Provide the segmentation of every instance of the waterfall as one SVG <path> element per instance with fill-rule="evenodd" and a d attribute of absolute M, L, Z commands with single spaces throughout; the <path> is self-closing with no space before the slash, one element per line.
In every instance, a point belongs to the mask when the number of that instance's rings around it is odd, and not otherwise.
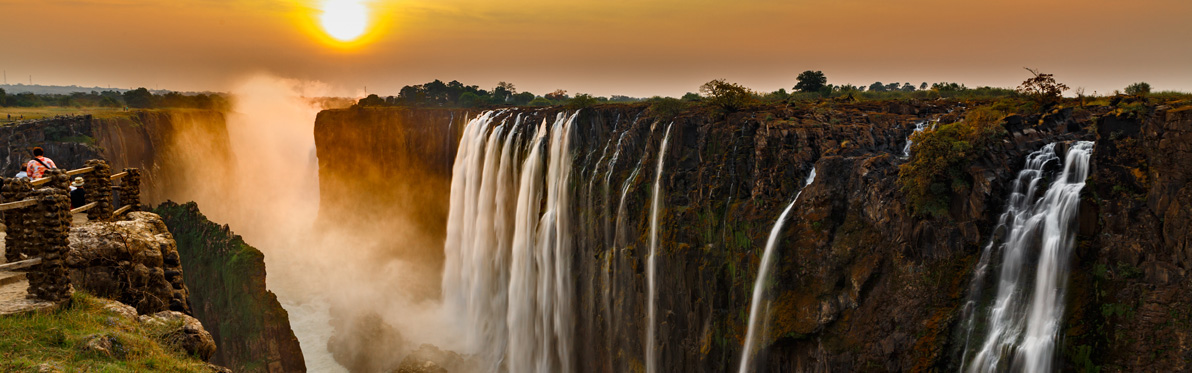
<path fill-rule="evenodd" d="M 928 120 L 922 120 L 915 123 L 915 128 L 912 133 L 913 134 L 907 136 L 906 145 L 904 146 L 903 155 L 905 157 L 909 157 L 911 152 L 911 148 L 913 144 L 911 137 L 915 134 L 923 131 L 929 128 L 934 128 L 937 122 L 933 122 Z"/>
<path fill-rule="evenodd" d="M 660 210 L 661 184 L 665 155 L 667 148 L 672 124 L 668 126 L 660 147 L 656 177 L 653 190 L 650 217 L 650 237 L 651 243 L 648 261 L 647 285 L 648 295 L 648 317 L 646 345 L 646 370 L 651 373 L 656 371 L 657 357 L 657 349 L 655 345 L 656 331 L 656 304 L 657 292 L 656 285 L 658 234 L 659 226 L 658 215 Z"/>
<path fill-rule="evenodd" d="M 1052 372 L 1061 328 L 1069 258 L 1074 239 L 1080 192 L 1088 176 L 1092 142 L 1083 141 L 1070 145 L 1061 170 L 1040 198 L 1035 197 L 1046 179 L 1046 166 L 1059 160 L 1053 143 L 1029 155 L 1025 166 L 1014 182 L 1005 212 L 1000 216 L 994 237 L 984 249 L 975 272 L 970 299 L 966 306 L 966 343 L 962 370 L 973 372 L 1013 371 Z M 980 293 L 990 279 L 988 275 L 994 270 L 998 270 L 996 293 L 990 302 L 983 301 Z"/>
<path fill-rule="evenodd" d="M 774 252 L 779 242 L 783 225 L 788 215 L 799 198 L 803 190 L 815 180 L 816 172 L 813 167 L 804 185 L 780 215 L 771 231 L 766 244 L 756 280 L 753 289 L 747 332 L 743 347 L 739 369 L 740 373 L 750 372 L 749 366 L 752 356 L 752 349 L 755 342 L 759 320 L 761 304 L 764 299 L 764 287 L 773 266 Z"/>
<path fill-rule="evenodd" d="M 465 128 L 454 165 L 445 249 L 446 259 L 442 284 L 444 308 L 450 317 L 464 321 L 462 329 L 466 334 L 466 352 L 476 354 L 488 372 L 567 372 L 573 370 L 573 276 L 571 272 L 571 192 L 569 188 L 572 169 L 570 133 L 578 113 L 557 115 L 553 123 L 543 120 L 536 128 L 523 123 L 520 115 L 510 124 L 508 118 L 497 121 L 504 113 L 488 111 L 470 121 Z"/>

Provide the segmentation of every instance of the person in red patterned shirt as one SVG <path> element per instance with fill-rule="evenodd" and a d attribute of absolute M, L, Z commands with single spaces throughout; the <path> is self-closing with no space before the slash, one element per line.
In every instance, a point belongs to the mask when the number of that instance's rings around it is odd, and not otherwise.
<path fill-rule="evenodd" d="M 42 178 L 45 171 L 51 168 L 57 168 L 54 162 L 49 158 L 44 156 L 44 150 L 38 146 L 33 149 L 34 158 L 26 164 L 26 169 L 27 175 L 30 179 L 34 179 Z"/>

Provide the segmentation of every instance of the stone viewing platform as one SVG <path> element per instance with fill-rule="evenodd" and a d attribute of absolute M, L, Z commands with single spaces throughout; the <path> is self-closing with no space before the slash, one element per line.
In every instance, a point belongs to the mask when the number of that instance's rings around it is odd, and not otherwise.
<path fill-rule="evenodd" d="M 72 225 L 84 224 L 88 221 L 111 221 L 128 212 L 140 210 L 140 170 L 128 169 L 114 175 L 104 160 L 89 160 L 84 168 L 69 171 L 58 169 L 47 170 L 44 178 L 34 180 L 0 178 L 0 211 L 3 215 L 4 232 L 0 234 L 0 308 L 0 315 L 49 310 L 55 309 L 69 300 L 73 289 L 65 261 L 69 246 L 69 236 Z M 70 177 L 79 176 L 85 180 L 87 205 L 72 209 L 68 195 Z M 112 185 L 117 180 L 121 180 L 121 185 Z M 123 205 L 116 209 L 115 202 Z"/>

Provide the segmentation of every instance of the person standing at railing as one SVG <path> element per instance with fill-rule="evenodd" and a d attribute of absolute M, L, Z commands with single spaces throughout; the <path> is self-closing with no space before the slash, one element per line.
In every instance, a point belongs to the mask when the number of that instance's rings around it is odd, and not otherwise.
<path fill-rule="evenodd" d="M 85 198 L 84 179 L 81 177 L 76 177 L 71 184 L 69 194 L 71 202 L 71 208 L 73 209 L 78 208 L 86 204 Z"/>
<path fill-rule="evenodd" d="M 34 158 L 27 163 L 26 168 L 27 175 L 32 179 L 38 179 L 43 177 L 44 173 L 47 169 L 55 169 L 57 168 L 52 159 L 44 156 L 44 150 L 39 147 L 34 147 L 33 152 Z"/>

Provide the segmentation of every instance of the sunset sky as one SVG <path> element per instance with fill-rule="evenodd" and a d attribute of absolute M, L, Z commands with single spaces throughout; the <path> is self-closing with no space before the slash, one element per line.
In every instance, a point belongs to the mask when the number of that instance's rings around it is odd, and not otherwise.
<path fill-rule="evenodd" d="M 954 81 L 974 85 L 1013 87 L 1029 76 L 1023 66 L 1055 74 L 1059 81 L 1102 94 L 1138 81 L 1148 81 L 1154 89 L 1192 91 L 1192 0 L 1080 1 L 866 0 L 511 0 L 362 0 L 370 11 L 368 32 L 360 42 L 347 46 L 334 43 L 317 24 L 324 0 L 0 0 L 0 63 L 10 84 L 27 83 L 30 74 L 35 84 L 158 88 L 177 90 L 223 90 L 248 75 L 263 72 L 282 77 L 320 81 L 345 94 L 358 94 L 366 85 L 369 93 L 396 94 L 401 86 L 440 79 L 491 88 L 499 81 L 513 82 L 519 90 L 542 94 L 557 89 L 601 95 L 681 95 L 714 78 L 725 78 L 764 92 L 792 87 L 801 70 L 822 70 L 833 84 Z"/>

